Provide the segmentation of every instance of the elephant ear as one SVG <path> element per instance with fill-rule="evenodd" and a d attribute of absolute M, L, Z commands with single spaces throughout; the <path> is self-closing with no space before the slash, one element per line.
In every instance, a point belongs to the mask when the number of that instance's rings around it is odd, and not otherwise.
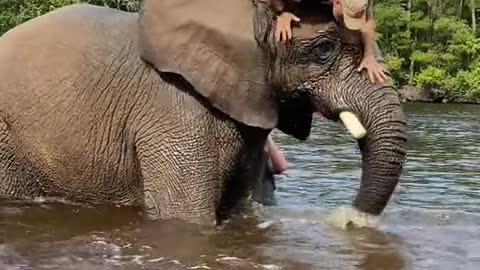
<path fill-rule="evenodd" d="M 180 74 L 201 95 L 213 106 L 234 119 L 247 125 L 268 129 L 274 128 L 278 120 L 278 109 L 274 94 L 265 83 L 265 70 L 259 59 L 253 32 L 253 17 L 254 7 L 251 1 L 241 0 L 145 0 L 139 18 L 139 47 L 141 59 L 154 66 L 159 73 L 166 72 Z"/>

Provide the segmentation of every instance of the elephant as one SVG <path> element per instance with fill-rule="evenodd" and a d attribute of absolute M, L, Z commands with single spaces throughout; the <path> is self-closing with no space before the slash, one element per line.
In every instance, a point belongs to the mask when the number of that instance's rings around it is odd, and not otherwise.
<path fill-rule="evenodd" d="M 275 16 L 264 1 L 212 0 L 144 0 L 141 12 L 133 13 L 86 4 L 75 4 L 60 8 L 16 26 L 0 38 L 0 196 L 30 200 L 39 196 L 67 201 L 139 207 L 151 219 L 174 218 L 205 225 L 217 225 L 229 217 L 235 207 L 250 200 L 261 179 L 268 179 L 264 146 L 272 130 L 277 129 L 301 141 L 307 140 L 310 134 L 313 114 L 318 113 L 332 121 L 341 121 L 356 139 L 362 154 L 362 172 L 359 190 L 350 207 L 358 213 L 373 219 L 380 217 L 399 181 L 406 152 L 406 120 L 395 88 L 390 85 L 373 85 L 364 74 L 356 71 L 362 52 L 358 34 L 337 25 L 329 9 L 302 9 L 302 27 L 294 28 L 292 40 L 278 44 L 274 39 Z"/>

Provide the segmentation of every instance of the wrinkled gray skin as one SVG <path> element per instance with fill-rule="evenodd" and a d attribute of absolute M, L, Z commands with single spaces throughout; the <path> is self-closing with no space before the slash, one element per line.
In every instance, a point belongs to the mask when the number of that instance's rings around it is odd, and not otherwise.
<path fill-rule="evenodd" d="M 137 15 L 89 5 L 75 5 L 29 21 L 0 38 L 0 196 L 26 198 L 41 196 L 67 199 L 72 201 L 140 206 L 153 218 L 178 218 L 204 224 L 215 224 L 227 216 L 231 209 L 246 197 L 265 171 L 264 144 L 271 129 L 247 125 L 230 117 L 201 96 L 178 74 L 158 72 L 139 58 L 137 41 Z M 353 205 L 362 211 L 376 215 L 383 211 L 398 181 L 405 153 L 406 134 L 404 118 L 396 92 L 390 87 L 373 88 L 367 79 L 355 71 L 359 49 L 341 42 L 336 26 L 312 39 L 287 45 L 274 45 L 271 17 L 257 14 L 255 32 L 265 65 L 264 73 L 275 94 L 273 99 L 278 106 L 278 128 L 302 140 L 308 138 L 313 111 L 317 110 L 330 119 L 337 120 L 340 110 L 350 110 L 358 115 L 369 132 L 367 137 L 359 142 L 363 159 L 361 186 Z"/>

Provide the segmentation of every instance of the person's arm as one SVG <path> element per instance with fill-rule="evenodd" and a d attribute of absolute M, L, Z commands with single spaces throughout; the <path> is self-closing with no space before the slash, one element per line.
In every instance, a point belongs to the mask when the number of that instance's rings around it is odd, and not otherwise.
<path fill-rule="evenodd" d="M 281 13 L 285 11 L 286 5 L 285 0 L 268 0 L 268 3 L 275 13 L 276 15 L 280 15 Z"/>
<path fill-rule="evenodd" d="M 376 39 L 375 32 L 375 26 L 376 26 L 373 13 L 373 0 L 370 0 L 368 4 L 367 10 L 366 13 L 367 24 L 367 28 L 368 32 L 362 33 L 362 39 L 364 43 L 366 48 L 366 52 L 363 52 L 369 54 L 373 54 L 376 58 L 378 62 L 383 63 L 384 63 L 384 60 Z"/>
<path fill-rule="evenodd" d="M 268 0 L 268 3 L 273 10 L 278 15 L 284 12 L 293 12 L 294 9 L 297 4 L 301 2 L 301 0 Z"/>
<path fill-rule="evenodd" d="M 376 41 L 375 32 L 375 22 L 373 16 L 373 0 L 370 0 L 366 12 L 366 24 L 365 29 L 362 30 L 361 34 L 364 51 L 363 58 L 358 70 L 361 71 L 366 68 L 369 76 L 372 83 L 383 83 L 387 78 L 387 73 L 386 67 L 379 63 L 384 63 L 380 50 Z"/>
<path fill-rule="evenodd" d="M 289 165 L 290 165 L 285 156 L 274 142 L 269 136 L 267 139 L 265 148 L 271 160 L 272 164 L 272 169 L 274 174 L 279 174 L 288 169 Z"/>
<path fill-rule="evenodd" d="M 366 19 L 367 21 L 365 29 L 361 32 L 363 45 L 364 47 L 364 56 L 375 56 L 376 53 L 375 50 L 376 39 L 375 34 L 375 23 L 373 15 L 373 0 L 368 1 L 368 6 L 366 12 Z"/>

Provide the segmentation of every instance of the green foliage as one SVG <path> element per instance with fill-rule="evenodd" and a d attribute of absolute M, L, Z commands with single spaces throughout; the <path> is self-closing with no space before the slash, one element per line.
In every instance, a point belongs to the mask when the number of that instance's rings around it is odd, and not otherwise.
<path fill-rule="evenodd" d="M 140 5 L 141 0 L 0 0 L 0 35 L 4 33 L 13 27 L 21 23 L 33 18 L 44 14 L 57 8 L 71 4 L 78 3 L 88 3 L 92 4 L 112 7 L 127 11 L 137 11 Z"/>
<path fill-rule="evenodd" d="M 449 82 L 450 84 L 450 79 L 445 69 L 429 66 L 424 69 L 415 76 L 415 82 L 419 87 L 424 88 L 436 88 L 442 90 L 448 90 Z"/>
<path fill-rule="evenodd" d="M 400 78 L 404 79 L 404 74 L 402 70 L 402 67 L 404 63 L 405 59 L 404 59 L 400 57 L 396 56 L 389 54 L 391 55 L 386 55 L 384 58 L 387 68 L 388 66 L 389 71 L 392 75 L 393 82 L 398 85 L 398 79 Z"/>
<path fill-rule="evenodd" d="M 375 0 L 375 16 L 378 42 L 383 53 L 394 82 L 398 85 L 413 84 L 420 88 L 435 88 L 443 92 L 447 95 L 480 99 L 480 39 L 477 34 L 476 20 L 471 11 L 475 9 L 475 1 L 443 0 Z M 17 25 L 30 19 L 48 12 L 62 6 L 75 3 L 88 3 L 116 8 L 127 11 L 137 11 L 142 0 L 0 0 L 0 35 Z"/>
<path fill-rule="evenodd" d="M 469 70 L 465 71 L 458 71 L 456 78 L 455 83 L 451 85 L 453 91 L 459 95 L 469 97 L 475 99 L 480 100 L 480 63 L 476 63 L 478 64 L 472 66 Z"/>
<path fill-rule="evenodd" d="M 472 18 L 471 10 L 476 7 L 469 6 L 475 1 L 443 0 L 376 0 L 374 9 L 378 35 L 378 41 L 386 60 L 387 65 L 396 84 L 401 85 L 412 83 L 420 89 L 433 88 L 441 91 L 448 97 L 455 97 L 480 98 L 480 39 L 477 34 L 476 23 L 476 18 Z"/>

